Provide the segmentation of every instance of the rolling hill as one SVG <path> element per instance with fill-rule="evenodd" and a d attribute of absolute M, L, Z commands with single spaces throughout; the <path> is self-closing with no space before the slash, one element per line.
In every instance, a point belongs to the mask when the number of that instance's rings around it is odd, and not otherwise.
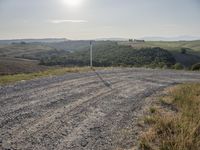
<path fill-rule="evenodd" d="M 118 42 L 119 45 L 130 46 L 136 49 L 146 48 L 150 48 L 159 47 L 167 50 L 172 53 L 177 62 L 180 63 L 186 67 L 188 67 L 196 63 L 200 62 L 200 40 L 195 40 L 197 41 L 155 41 L 137 42 Z M 181 49 L 186 49 L 186 54 L 181 54 Z"/>
<path fill-rule="evenodd" d="M 169 42 L 157 41 L 137 42 L 119 41 L 121 42 L 111 41 L 96 41 L 93 48 L 94 52 L 94 65 L 99 66 L 117 66 L 122 65 L 127 66 L 152 66 L 159 67 L 171 65 L 179 63 L 188 68 L 190 68 L 192 65 L 200 62 L 200 41 L 183 41 Z M 0 70 L 1 74 L 12 74 L 26 72 L 24 73 L 38 71 L 45 68 L 41 68 L 41 65 L 38 65 L 40 60 L 40 64 L 53 66 L 56 65 L 69 65 L 67 66 L 81 65 L 82 66 L 89 65 L 89 45 L 90 41 L 63 41 L 59 42 L 55 42 L 27 43 L 26 42 L 7 44 L 0 44 L 0 63 L 1 67 Z M 182 48 L 186 50 L 186 53 L 181 53 Z M 27 68 L 30 65 L 32 69 Z M 35 60 L 31 62 L 27 60 Z"/>
<path fill-rule="evenodd" d="M 191 52 L 199 52 L 200 54 L 200 40 L 196 40 L 198 41 L 147 41 L 143 43 L 144 42 L 130 42 L 126 41 L 126 42 L 121 41 L 123 42 L 118 42 L 119 45 L 129 45 L 136 48 L 153 47 L 160 47 L 166 49 L 170 51 L 177 51 L 181 49 L 182 48 L 187 48 L 191 50 Z"/>
<path fill-rule="evenodd" d="M 39 61 L 23 59 L 15 58 L 5 58 L 7 57 L 3 58 L 1 56 L 0 61 L 0 75 L 9 75 L 23 73 L 29 73 L 43 71 L 49 68 L 50 67 L 38 65 L 39 63 Z"/>
<path fill-rule="evenodd" d="M 30 43 L 53 43 L 58 42 L 69 41 L 67 39 L 63 38 L 47 38 L 43 39 L 19 39 L 5 40 L 0 40 L 0 44 L 8 44 L 19 43 L 23 42 Z"/>

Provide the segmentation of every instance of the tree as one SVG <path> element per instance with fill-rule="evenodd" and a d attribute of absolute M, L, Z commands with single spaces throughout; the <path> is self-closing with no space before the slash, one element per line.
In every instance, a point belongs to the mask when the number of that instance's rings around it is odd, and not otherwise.
<path fill-rule="evenodd" d="M 181 54 L 186 54 L 187 53 L 187 49 L 185 48 L 181 48 Z"/>
<path fill-rule="evenodd" d="M 129 39 L 129 42 L 133 42 L 133 39 Z"/>
<path fill-rule="evenodd" d="M 198 64 L 194 64 L 192 67 L 192 70 L 195 71 L 196 70 L 200 70 L 200 63 L 196 63 Z"/>

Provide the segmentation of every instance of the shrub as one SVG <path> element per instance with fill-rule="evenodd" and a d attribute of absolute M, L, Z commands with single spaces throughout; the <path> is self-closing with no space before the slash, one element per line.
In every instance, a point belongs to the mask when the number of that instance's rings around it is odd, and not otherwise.
<path fill-rule="evenodd" d="M 194 64 L 191 69 L 191 70 L 195 71 L 196 70 L 200 70 L 200 63 L 196 63 L 198 64 Z"/>
<path fill-rule="evenodd" d="M 162 97 L 162 101 L 171 101 L 171 107 L 162 107 L 157 109 L 156 113 L 153 113 L 149 116 L 145 117 L 144 123 L 149 126 L 148 130 L 142 133 L 140 142 L 140 146 L 142 150 L 195 150 L 199 150 L 200 144 L 200 114 L 199 116 L 200 110 L 199 108 L 200 104 L 199 94 L 200 92 L 200 84 L 184 84 L 176 87 L 172 89 L 170 89 L 166 96 Z M 172 105 L 179 111 L 177 113 L 171 110 Z"/>
<path fill-rule="evenodd" d="M 181 48 L 181 54 L 186 54 L 187 53 L 187 49 L 185 48 Z"/>
<path fill-rule="evenodd" d="M 173 67 L 173 69 L 180 70 L 184 69 L 184 66 L 182 64 L 178 63 L 176 63 Z"/>
<path fill-rule="evenodd" d="M 150 107 L 150 111 L 152 114 L 156 112 L 156 108 L 152 107 Z"/>

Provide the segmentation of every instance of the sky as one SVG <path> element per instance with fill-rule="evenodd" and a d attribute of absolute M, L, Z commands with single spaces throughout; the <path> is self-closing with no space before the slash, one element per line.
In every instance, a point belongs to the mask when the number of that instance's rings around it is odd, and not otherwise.
<path fill-rule="evenodd" d="M 138 38 L 155 36 L 166 37 L 171 37 L 184 35 L 193 36 L 200 36 L 200 0 L 0 0 L 0 39 L 9 39 L 32 38 L 64 38 L 77 40 L 84 39 L 109 38 Z"/>

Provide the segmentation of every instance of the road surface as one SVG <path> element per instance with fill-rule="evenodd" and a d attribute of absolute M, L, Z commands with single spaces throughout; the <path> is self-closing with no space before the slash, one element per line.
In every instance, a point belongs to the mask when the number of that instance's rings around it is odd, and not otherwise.
<path fill-rule="evenodd" d="M 124 134 L 126 128 L 134 127 L 135 121 L 137 118 L 137 113 L 142 109 L 146 102 L 146 98 L 157 92 L 161 91 L 165 88 L 179 83 L 200 81 L 200 76 L 198 72 L 173 71 L 167 70 L 135 69 L 122 69 L 118 68 L 109 70 L 93 71 L 86 73 L 70 73 L 62 76 L 43 78 L 30 81 L 24 81 L 8 86 L 0 86 L 0 149 L 49 150 L 61 150 L 65 149 L 74 150 L 101 150 L 106 149 L 110 150 L 115 149 L 127 149 L 134 145 L 137 137 L 137 133 L 132 132 L 129 140 Z"/>

